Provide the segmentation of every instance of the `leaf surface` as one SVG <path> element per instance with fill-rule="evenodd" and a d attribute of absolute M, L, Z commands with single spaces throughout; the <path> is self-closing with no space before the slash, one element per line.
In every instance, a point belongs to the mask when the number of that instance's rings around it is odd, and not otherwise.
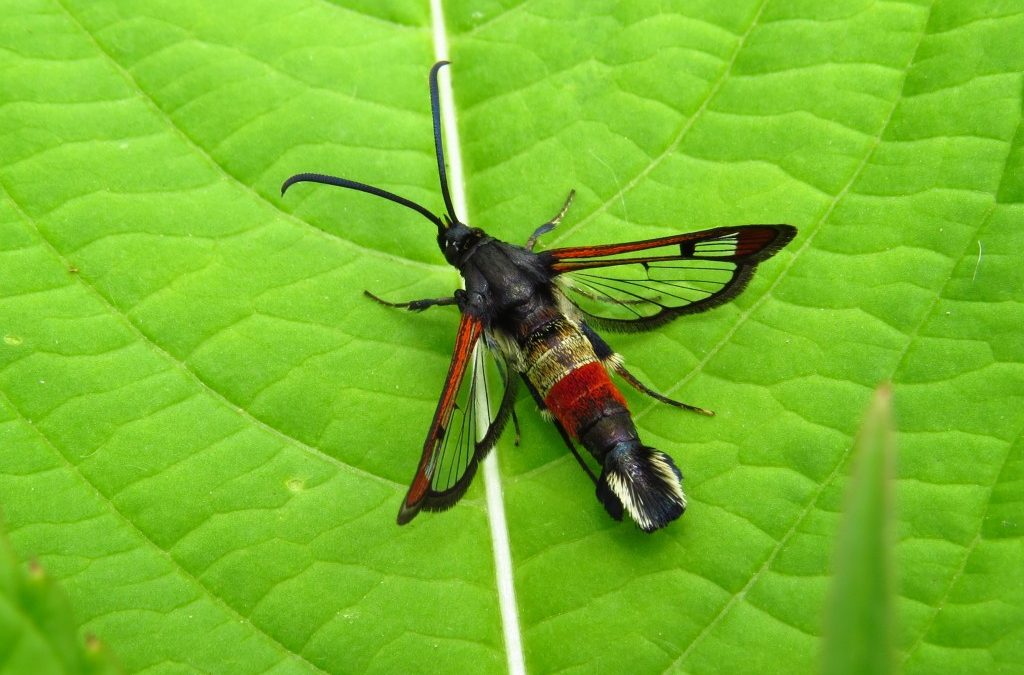
<path fill-rule="evenodd" d="M 651 537 L 609 520 L 555 432 L 521 399 L 522 443 L 498 446 L 526 664 L 529 671 L 805 672 L 817 669 L 829 572 L 853 437 L 876 383 L 891 380 L 899 439 L 896 475 L 896 660 L 906 672 L 1014 670 L 1024 662 L 1022 454 L 1024 421 L 1024 273 L 1018 259 L 1024 245 L 1023 4 L 1018 0 L 907 2 L 511 2 L 454 0 L 444 5 L 470 221 L 502 239 L 520 243 L 576 189 L 576 204 L 542 246 L 613 243 L 729 224 L 788 221 L 801 229 L 796 241 L 766 264 L 736 303 L 647 334 L 605 336 L 652 387 L 719 413 L 707 420 L 628 396 L 644 440 L 677 458 L 691 504 L 681 521 Z M 394 300 L 442 296 L 458 286 L 421 217 L 383 201 L 327 187 L 295 186 L 282 201 L 277 186 L 292 173 L 318 170 L 378 185 L 440 210 L 425 81 L 434 53 L 426 3 L 286 0 L 231 3 L 33 0 L 0 6 L 0 504 L 19 558 L 37 557 L 68 591 L 75 614 L 132 671 L 501 672 L 506 660 L 484 491 L 478 484 L 453 511 L 393 525 L 444 376 L 457 318 L 449 308 L 409 316 L 366 301 L 364 288 Z"/>

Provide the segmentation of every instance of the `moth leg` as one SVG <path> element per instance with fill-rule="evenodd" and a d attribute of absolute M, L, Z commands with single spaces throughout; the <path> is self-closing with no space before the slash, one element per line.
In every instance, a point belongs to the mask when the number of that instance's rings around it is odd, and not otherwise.
<path fill-rule="evenodd" d="M 610 346 L 595 332 L 585 322 L 581 322 L 581 330 L 591 343 L 597 356 L 607 368 L 613 371 L 638 391 L 666 404 L 707 416 L 715 416 L 714 412 L 706 409 L 669 398 L 649 388 L 625 368 L 622 356 L 612 350 Z"/>
<path fill-rule="evenodd" d="M 380 304 L 385 306 L 397 308 L 404 308 L 410 311 L 422 311 L 430 307 L 439 306 L 455 305 L 458 301 L 456 296 L 452 296 L 432 299 L 423 299 L 397 303 L 386 301 L 379 297 L 368 291 L 364 290 L 365 295 Z"/>
<path fill-rule="evenodd" d="M 571 190 L 562 208 L 556 216 L 536 229 L 532 235 L 528 239 L 525 245 L 526 249 L 532 251 L 539 237 L 554 229 L 561 221 L 567 212 L 575 195 L 575 191 Z"/>
<path fill-rule="evenodd" d="M 571 438 L 562 425 L 554 418 L 551 419 L 563 440 L 579 464 L 595 485 L 598 485 L 598 479 L 572 442 Z M 524 377 L 523 379 L 528 389 L 542 412 L 547 412 L 547 407 L 532 384 Z"/>

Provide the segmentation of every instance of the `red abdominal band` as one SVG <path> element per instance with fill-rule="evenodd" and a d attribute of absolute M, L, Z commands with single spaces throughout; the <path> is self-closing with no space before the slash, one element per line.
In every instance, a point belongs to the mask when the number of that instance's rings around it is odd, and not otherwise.
<path fill-rule="evenodd" d="M 573 438 L 577 437 L 580 429 L 588 426 L 607 409 L 607 403 L 613 400 L 621 404 L 623 408 L 627 408 L 625 399 L 611 381 L 603 365 L 599 362 L 590 362 L 570 372 L 552 387 L 544 401 L 549 410 Z"/>

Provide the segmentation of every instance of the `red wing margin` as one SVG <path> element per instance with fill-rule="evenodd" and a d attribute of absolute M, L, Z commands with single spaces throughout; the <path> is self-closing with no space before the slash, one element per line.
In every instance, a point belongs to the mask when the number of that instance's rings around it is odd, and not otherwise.
<path fill-rule="evenodd" d="M 793 239 L 797 230 L 790 225 L 747 225 L 721 228 L 643 241 L 599 246 L 556 249 L 544 253 L 565 294 L 592 324 L 615 330 L 644 330 L 658 326 L 680 315 L 701 312 L 729 301 L 741 292 L 751 277 L 758 263 L 772 256 Z"/>
<path fill-rule="evenodd" d="M 511 412 L 516 393 L 516 378 L 505 369 L 496 374 L 493 361 L 479 340 L 484 330 L 479 319 L 467 314 L 462 316 L 449 369 L 423 449 L 421 459 L 414 478 L 401 507 L 397 520 L 399 524 L 406 524 L 421 510 L 440 511 L 451 507 L 461 498 L 471 483 L 479 463 L 496 442 Z M 490 384 L 504 381 L 505 389 L 497 410 L 492 410 Z M 482 416 L 490 423 L 482 439 L 477 441 L 479 420 Z"/>

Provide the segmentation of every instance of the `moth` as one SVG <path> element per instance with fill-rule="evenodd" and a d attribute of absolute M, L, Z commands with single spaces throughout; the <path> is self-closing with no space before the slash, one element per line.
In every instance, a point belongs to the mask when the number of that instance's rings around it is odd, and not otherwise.
<path fill-rule="evenodd" d="M 445 211 L 440 215 L 415 202 L 381 188 L 345 178 L 316 173 L 300 173 L 285 180 L 281 194 L 298 182 L 320 183 L 368 193 L 414 210 L 437 227 L 437 243 L 447 262 L 459 270 L 465 285 L 448 296 L 392 303 L 365 291 L 366 295 L 384 305 L 418 312 L 434 307 L 455 306 L 461 312 L 452 357 L 414 477 L 399 510 L 397 522 L 405 525 L 421 511 L 442 511 L 454 505 L 468 489 L 479 464 L 495 444 L 511 418 L 519 436 L 514 408 L 520 381 L 551 420 L 574 456 L 596 485 L 596 497 L 612 517 L 620 521 L 625 513 L 645 532 L 658 530 L 682 515 L 686 506 L 681 473 L 669 455 L 642 443 L 624 397 L 611 379 L 612 373 L 642 393 L 668 405 L 708 415 L 709 411 L 669 398 L 650 389 L 625 367 L 623 359 L 594 330 L 639 331 L 654 329 L 680 316 L 706 311 L 736 297 L 749 282 L 758 264 L 775 254 L 795 237 L 796 228 L 785 224 L 724 227 L 640 241 L 535 251 L 537 240 L 557 226 L 571 206 L 573 191 L 557 214 L 534 231 L 522 246 L 501 241 L 461 221 L 455 212 L 448 184 L 441 129 L 437 74 L 447 61 L 435 63 L 428 77 L 438 174 Z M 599 467 L 596 476 L 575 446 L 583 446 Z M 489 381 L 502 384 L 491 401 L 487 373 L 493 372 Z"/>

